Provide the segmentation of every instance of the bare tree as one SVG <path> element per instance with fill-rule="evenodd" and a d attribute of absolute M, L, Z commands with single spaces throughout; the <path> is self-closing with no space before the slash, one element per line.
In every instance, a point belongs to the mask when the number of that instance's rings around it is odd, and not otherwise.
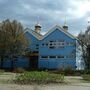
<path fill-rule="evenodd" d="M 3 65 L 3 61 L 5 57 L 6 56 L 12 59 L 12 67 L 13 69 L 13 65 L 14 57 L 18 57 L 20 55 L 24 54 L 24 52 L 28 44 L 27 40 L 24 35 L 24 29 L 22 25 L 20 24 L 22 23 L 20 23 L 15 20 L 11 21 L 8 19 L 4 21 L 0 24 L 0 49 L 1 63 L 1 68 Z"/>
<path fill-rule="evenodd" d="M 90 26 L 88 26 L 86 31 L 84 32 L 86 33 L 82 33 L 82 32 L 78 35 L 79 43 L 81 47 L 82 53 L 82 58 L 83 58 L 85 63 L 86 69 L 90 69 L 90 33 L 89 35 L 90 30 Z"/>

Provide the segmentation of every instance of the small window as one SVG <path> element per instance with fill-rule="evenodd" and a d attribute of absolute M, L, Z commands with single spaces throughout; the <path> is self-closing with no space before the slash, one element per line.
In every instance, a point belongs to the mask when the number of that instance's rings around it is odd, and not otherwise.
<path fill-rule="evenodd" d="M 56 58 L 56 56 L 49 56 L 49 58 Z"/>
<path fill-rule="evenodd" d="M 51 46 L 54 44 L 50 43 Z"/>
<path fill-rule="evenodd" d="M 58 56 L 56 57 L 58 58 L 64 58 L 64 56 L 60 56 L 62 55 Z"/>
<path fill-rule="evenodd" d="M 44 42 L 42 45 L 43 46 L 45 46 Z"/>
<path fill-rule="evenodd" d="M 46 59 L 49 57 L 47 56 L 41 56 L 41 58 Z"/>
<path fill-rule="evenodd" d="M 62 46 L 63 45 L 66 43 L 62 42 Z"/>
<path fill-rule="evenodd" d="M 36 44 L 36 49 L 39 49 L 39 44 Z"/>

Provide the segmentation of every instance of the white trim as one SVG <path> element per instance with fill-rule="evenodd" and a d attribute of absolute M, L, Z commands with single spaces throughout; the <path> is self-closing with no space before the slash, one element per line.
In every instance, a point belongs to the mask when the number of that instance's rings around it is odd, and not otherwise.
<path fill-rule="evenodd" d="M 40 35 L 34 31 L 32 29 L 26 28 L 24 33 L 28 32 L 33 35 L 36 39 L 41 40 L 42 39 L 42 35 Z M 37 34 L 37 35 L 36 35 Z M 38 35 L 38 36 L 37 35 Z"/>
<path fill-rule="evenodd" d="M 61 26 L 55 25 L 57 26 L 55 26 L 46 33 L 42 38 L 43 39 L 49 35 L 51 33 L 57 29 L 64 33 L 68 36 L 74 39 L 76 39 L 76 37 L 75 37 L 68 32 L 64 30 Z"/>
<path fill-rule="evenodd" d="M 49 30 L 48 31 L 45 35 L 41 35 L 37 33 L 31 29 L 27 28 L 26 29 L 24 33 L 28 32 L 33 35 L 33 36 L 39 40 L 42 40 L 46 37 L 57 29 L 64 33 L 68 36 L 73 39 L 78 39 L 72 35 L 68 32 L 64 30 L 61 26 L 57 25 L 55 26 Z"/>

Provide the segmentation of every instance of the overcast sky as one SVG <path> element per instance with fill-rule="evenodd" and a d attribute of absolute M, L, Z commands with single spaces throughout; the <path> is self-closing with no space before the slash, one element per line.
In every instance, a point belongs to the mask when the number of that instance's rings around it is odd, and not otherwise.
<path fill-rule="evenodd" d="M 85 31 L 88 24 L 88 21 L 90 21 L 90 0 L 0 0 L 0 21 L 4 20 L 8 18 L 9 19 L 13 19 L 11 20 L 15 19 L 21 22 L 24 26 L 24 27 L 28 27 L 34 29 L 34 25 L 39 21 L 42 26 L 42 33 L 46 32 L 47 31 L 53 26 L 57 24 L 61 25 L 61 26 L 63 25 L 65 20 L 65 16 L 66 16 L 68 27 L 69 25 L 69 32 L 75 35 L 77 35 L 81 30 L 84 31 Z"/>

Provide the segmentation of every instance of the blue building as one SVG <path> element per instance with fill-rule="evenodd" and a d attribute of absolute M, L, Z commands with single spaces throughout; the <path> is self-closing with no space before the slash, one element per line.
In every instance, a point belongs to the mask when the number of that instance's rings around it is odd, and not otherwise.
<path fill-rule="evenodd" d="M 57 69 L 71 67 L 72 69 L 76 69 L 76 38 L 68 32 L 68 26 L 66 24 L 63 26 L 62 27 L 58 25 L 55 26 L 44 35 L 42 35 L 40 34 L 41 30 L 41 26 L 40 24 L 36 24 L 35 26 L 35 30 L 32 30 L 27 28 L 26 32 L 25 33 L 26 38 L 27 38 L 29 42 L 30 40 L 30 46 L 29 44 L 28 50 L 32 52 L 29 55 L 29 62 L 30 62 L 29 64 L 30 68 L 36 68 L 53 69 Z"/>
<path fill-rule="evenodd" d="M 30 50 L 30 54 L 29 52 L 28 57 L 19 57 L 17 61 L 16 59 L 14 62 L 14 67 L 21 67 L 23 68 L 38 69 L 36 68 L 41 69 L 39 68 L 48 69 L 56 69 L 65 68 L 69 67 L 73 69 L 76 69 L 76 41 L 77 41 L 75 37 L 68 32 L 68 26 L 66 24 L 63 26 L 61 26 L 57 25 L 52 28 L 44 35 L 43 35 L 39 32 L 41 32 L 41 26 L 40 24 L 36 24 L 35 26 L 35 30 L 32 30 L 27 28 L 24 34 L 27 39 L 29 43 L 29 45 L 27 49 L 28 53 Z M 6 68 L 11 68 L 11 61 L 9 60 L 5 60 L 3 64 L 3 67 Z"/>

